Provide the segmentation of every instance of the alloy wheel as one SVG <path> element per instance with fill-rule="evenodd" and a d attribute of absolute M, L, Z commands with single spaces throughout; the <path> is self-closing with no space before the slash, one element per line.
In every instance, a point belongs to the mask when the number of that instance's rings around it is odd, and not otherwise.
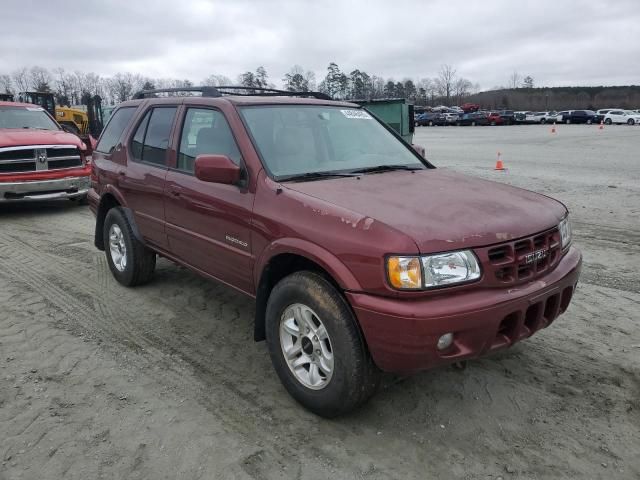
<path fill-rule="evenodd" d="M 127 264 L 127 251 L 123 233 L 118 224 L 112 224 L 109 230 L 109 248 L 112 261 L 114 265 L 119 272 L 123 272 L 126 268 Z"/>
<path fill-rule="evenodd" d="M 328 385 L 332 377 L 334 369 L 333 349 L 329 335 L 322 321 L 312 309 L 304 304 L 296 303 L 286 308 L 281 317 L 279 330 L 282 353 L 289 368 L 298 382 L 308 388 L 315 390 L 321 390 Z"/>

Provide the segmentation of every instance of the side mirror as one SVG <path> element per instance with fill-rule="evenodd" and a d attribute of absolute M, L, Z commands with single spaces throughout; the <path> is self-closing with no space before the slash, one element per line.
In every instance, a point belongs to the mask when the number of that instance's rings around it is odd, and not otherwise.
<path fill-rule="evenodd" d="M 225 155 L 215 155 L 203 154 L 197 156 L 195 160 L 195 176 L 200 180 L 206 182 L 225 184 L 235 184 L 239 182 L 241 175 L 241 170 L 239 166 L 234 163 Z"/>

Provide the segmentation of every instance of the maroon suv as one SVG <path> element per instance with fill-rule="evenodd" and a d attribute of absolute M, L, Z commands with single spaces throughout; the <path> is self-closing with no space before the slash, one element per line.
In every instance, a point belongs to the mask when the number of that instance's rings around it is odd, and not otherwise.
<path fill-rule="evenodd" d="M 360 405 L 374 393 L 381 371 L 409 373 L 479 356 L 509 346 L 551 324 L 568 307 L 580 274 L 581 254 L 572 244 L 566 206 L 551 198 L 521 189 L 436 169 L 389 128 L 357 105 L 329 100 L 318 94 L 286 94 L 209 88 L 200 96 L 150 98 L 143 92 L 138 99 L 122 103 L 113 114 L 94 152 L 89 202 L 96 216 L 95 245 L 103 251 L 118 282 L 131 287 L 151 280 L 157 254 L 232 287 L 256 299 L 255 340 L 266 339 L 275 370 L 289 393 L 307 408 L 323 416 L 336 416 Z"/>

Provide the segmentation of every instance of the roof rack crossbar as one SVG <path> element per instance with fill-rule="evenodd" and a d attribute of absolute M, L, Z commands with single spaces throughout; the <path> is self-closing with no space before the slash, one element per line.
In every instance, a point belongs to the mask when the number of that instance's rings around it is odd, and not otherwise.
<path fill-rule="evenodd" d="M 186 87 L 164 88 L 158 89 L 142 90 L 133 95 L 133 99 L 142 99 L 150 95 L 161 93 L 195 92 L 200 92 L 203 97 L 219 97 L 222 95 L 217 91 L 216 87 L 208 86 L 200 86 L 198 87 Z"/>
<path fill-rule="evenodd" d="M 331 100 L 330 96 L 320 92 L 304 91 L 290 91 L 271 88 L 226 85 L 224 86 L 215 86 L 183 87 L 142 90 L 133 95 L 133 99 L 142 99 L 146 97 L 160 93 L 199 92 L 205 97 L 220 97 L 224 95 L 255 96 L 286 96 L 309 97 L 324 100 Z"/>

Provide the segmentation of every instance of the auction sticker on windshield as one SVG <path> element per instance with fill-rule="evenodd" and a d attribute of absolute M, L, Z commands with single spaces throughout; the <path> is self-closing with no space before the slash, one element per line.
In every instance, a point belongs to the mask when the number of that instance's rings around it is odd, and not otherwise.
<path fill-rule="evenodd" d="M 365 111 L 363 110 L 349 109 L 347 110 L 341 110 L 341 112 L 345 117 L 353 119 L 367 119 L 369 120 L 373 118 Z"/>

